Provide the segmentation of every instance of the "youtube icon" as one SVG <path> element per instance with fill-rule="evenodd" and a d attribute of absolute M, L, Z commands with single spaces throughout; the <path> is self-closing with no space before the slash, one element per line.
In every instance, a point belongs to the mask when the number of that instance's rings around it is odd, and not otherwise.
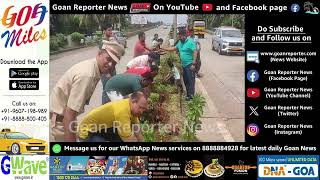
<path fill-rule="evenodd" d="M 252 98 L 256 98 L 260 97 L 260 89 L 258 88 L 248 88 L 247 91 L 247 97 Z"/>
<path fill-rule="evenodd" d="M 205 11 L 212 11 L 213 9 L 213 5 L 211 4 L 202 4 L 202 10 Z"/>

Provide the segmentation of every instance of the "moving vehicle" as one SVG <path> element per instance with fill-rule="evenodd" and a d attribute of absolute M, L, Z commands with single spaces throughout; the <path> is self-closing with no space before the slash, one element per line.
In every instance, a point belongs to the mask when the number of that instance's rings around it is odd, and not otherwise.
<path fill-rule="evenodd" d="M 222 26 L 223 27 L 216 28 L 212 39 L 212 50 L 216 50 L 220 55 L 224 53 L 226 53 L 228 55 L 232 53 L 240 53 L 242 56 L 244 53 L 244 38 L 243 38 L 240 30 L 236 28 L 232 27 Z"/>
<path fill-rule="evenodd" d="M 0 152 L 5 152 L 8 154 L 18 155 L 19 154 L 28 154 L 32 153 L 41 154 L 48 154 L 48 144 L 46 141 L 38 139 L 34 139 L 21 132 L 13 132 L 9 129 L 2 129 L 0 133 Z"/>
<path fill-rule="evenodd" d="M 204 20 L 194 20 L 193 23 L 193 27 L 194 35 L 196 35 L 200 38 L 204 38 L 205 30 L 204 32 L 206 25 L 206 24 Z"/>
<path fill-rule="evenodd" d="M 118 31 L 112 31 L 113 34 L 121 45 L 123 45 L 126 49 L 127 45 L 127 38 L 126 37 L 122 32 Z"/>
<path fill-rule="evenodd" d="M 169 24 L 165 25 L 164 25 L 163 29 L 167 29 L 171 27 L 170 26 Z"/>

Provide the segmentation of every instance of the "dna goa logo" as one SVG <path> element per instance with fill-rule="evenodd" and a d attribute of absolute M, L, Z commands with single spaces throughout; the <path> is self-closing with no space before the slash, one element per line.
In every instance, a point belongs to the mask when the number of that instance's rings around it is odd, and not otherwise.
<path fill-rule="evenodd" d="M 316 164 L 260 164 L 258 169 L 259 175 L 259 177 L 271 178 L 271 177 L 275 178 L 286 177 L 295 177 L 306 178 L 311 177 L 313 178 L 318 177 L 318 165 Z"/>
<path fill-rule="evenodd" d="M 46 29 L 44 27 L 42 30 L 38 28 L 40 24 L 42 24 L 48 11 L 47 10 L 46 6 L 42 5 L 42 3 L 38 3 L 34 7 L 30 6 L 24 6 L 23 8 L 19 9 L 14 6 L 10 6 L 5 9 L 3 14 L 0 14 L 1 19 L 1 25 L 8 29 L 1 33 L 1 39 L 5 40 L 4 48 L 11 47 L 15 44 L 16 46 L 20 46 L 21 44 L 25 44 L 35 42 L 46 39 L 47 35 Z M 36 29 L 38 30 L 33 30 Z"/>

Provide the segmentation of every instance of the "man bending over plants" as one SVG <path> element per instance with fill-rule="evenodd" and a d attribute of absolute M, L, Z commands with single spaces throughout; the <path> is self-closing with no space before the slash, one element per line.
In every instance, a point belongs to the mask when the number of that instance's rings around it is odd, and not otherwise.
<path fill-rule="evenodd" d="M 78 134 L 80 141 L 89 142 L 104 142 L 108 141 L 113 142 L 140 142 L 145 141 L 140 130 L 140 126 L 139 117 L 147 110 L 148 106 L 147 99 L 143 92 L 134 92 L 130 97 L 130 98 L 108 103 L 97 108 L 88 113 L 81 122 L 78 127 Z"/>
<path fill-rule="evenodd" d="M 106 84 L 104 88 L 103 94 L 104 100 L 107 103 L 113 100 L 117 99 L 121 99 L 125 96 L 127 96 L 132 93 L 143 90 L 143 88 L 147 87 L 152 83 L 152 79 L 151 74 L 148 74 L 148 76 L 142 76 L 135 74 L 130 74 L 124 73 L 126 74 L 119 74 L 111 78 Z"/>

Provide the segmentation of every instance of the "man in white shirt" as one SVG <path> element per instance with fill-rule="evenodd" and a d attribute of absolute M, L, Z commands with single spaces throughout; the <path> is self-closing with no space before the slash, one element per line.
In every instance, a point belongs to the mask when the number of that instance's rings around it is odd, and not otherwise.
<path fill-rule="evenodd" d="M 143 55 L 135 57 L 135 58 L 128 62 L 127 66 L 127 70 L 128 69 L 135 67 L 149 66 L 149 64 L 154 64 L 152 63 L 156 60 L 157 56 L 156 53 L 152 52 L 147 55 Z"/>

